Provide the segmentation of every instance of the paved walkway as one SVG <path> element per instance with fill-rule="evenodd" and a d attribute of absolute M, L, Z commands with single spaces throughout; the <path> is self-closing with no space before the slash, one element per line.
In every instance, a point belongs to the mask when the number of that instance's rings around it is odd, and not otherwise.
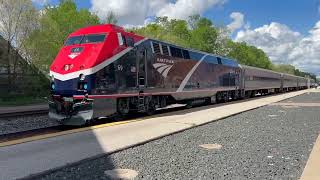
<path fill-rule="evenodd" d="M 308 92 L 310 90 L 305 90 L 273 96 L 242 102 L 220 106 L 194 108 L 189 110 L 185 110 L 166 114 L 140 121 L 132 122 L 131 123 L 105 127 L 101 126 L 98 128 L 87 129 L 86 131 L 80 130 L 78 132 L 74 131 L 67 135 L 62 135 L 45 139 L 41 137 L 30 142 L 7 146 L 0 148 L 0 179 L 10 179 L 21 178 L 33 174 L 56 168 L 88 158 L 101 155 L 106 153 L 110 153 L 155 139 L 196 126 L 204 124 L 246 111 L 270 104 Z"/>
<path fill-rule="evenodd" d="M 41 176 L 33 177 L 34 180 L 70 179 L 93 180 L 108 179 L 104 171 L 118 168 L 135 170 L 138 174 L 135 179 L 199 179 L 203 180 L 222 179 L 258 179 L 299 179 L 303 171 L 302 180 L 320 180 L 320 168 L 320 138 L 314 146 L 320 129 L 320 123 L 319 108 L 316 103 L 320 103 L 320 93 L 308 93 L 285 100 L 288 104 L 274 103 L 270 106 L 261 107 L 226 118 L 164 137 L 141 145 L 103 156 L 67 166 Z M 124 173 L 119 173 L 117 178 L 122 177 Z M 290 101 L 293 105 L 288 105 Z"/>

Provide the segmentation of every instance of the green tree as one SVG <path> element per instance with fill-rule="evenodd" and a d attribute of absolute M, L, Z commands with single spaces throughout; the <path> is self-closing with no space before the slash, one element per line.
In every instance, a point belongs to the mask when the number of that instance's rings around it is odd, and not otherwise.
<path fill-rule="evenodd" d="M 77 6 L 73 0 L 61 0 L 59 6 L 53 7 L 49 6 L 45 8 L 40 16 L 39 24 L 36 30 L 34 30 L 27 40 L 28 47 L 27 51 L 32 58 L 33 63 L 43 71 L 48 72 L 49 66 L 56 56 L 59 50 L 62 46 L 67 36 L 74 31 L 78 29 L 86 26 L 99 24 L 99 18 L 95 15 L 91 14 L 88 10 L 84 9 L 77 10 Z"/>
<path fill-rule="evenodd" d="M 219 36 L 217 29 L 212 26 L 212 22 L 209 20 L 205 18 L 200 18 L 196 24 L 195 29 L 192 30 L 191 33 L 190 45 L 191 47 L 192 48 L 211 53 L 215 53 L 214 50 L 214 49 L 218 48 L 216 46 L 216 42 L 218 38 L 218 34 Z"/>
<path fill-rule="evenodd" d="M 167 33 L 163 33 L 163 37 L 162 38 L 167 41 L 184 46 L 189 46 L 190 35 L 190 31 L 188 30 L 188 26 L 187 22 L 183 20 L 178 20 L 174 19 L 169 21 L 166 23 L 165 32 Z"/>
<path fill-rule="evenodd" d="M 10 93 L 11 86 L 15 80 L 16 74 L 16 69 L 18 62 L 21 58 L 19 56 L 24 53 L 23 48 L 25 44 L 24 40 L 29 34 L 32 30 L 36 21 L 36 17 L 37 15 L 36 10 L 33 5 L 31 0 L 0 0 L 0 35 L 5 39 L 6 43 L 6 56 L 4 59 L 6 62 L 7 79 L 8 83 L 8 90 Z"/>
<path fill-rule="evenodd" d="M 165 41 L 179 45 L 187 47 L 189 47 L 190 31 L 189 33 L 188 24 L 183 20 L 170 20 L 169 21 L 167 17 L 157 17 L 156 22 L 157 23 L 151 23 L 144 27 L 131 29 L 131 31 L 133 31 L 138 34 L 151 38 L 157 39 Z"/>
<path fill-rule="evenodd" d="M 189 21 L 173 19 L 170 20 L 166 17 L 157 17 L 155 23 L 150 24 L 145 27 L 137 28 L 133 29 L 136 33 L 150 38 L 153 38 L 165 41 L 185 47 L 225 56 L 228 52 L 227 43 L 227 37 L 222 35 L 220 29 L 213 26 L 213 23 L 209 19 L 203 18 L 198 15 L 190 16 Z"/>
<path fill-rule="evenodd" d="M 190 27 L 192 30 L 197 28 L 198 21 L 200 20 L 201 16 L 198 14 L 193 15 L 189 16 L 188 23 Z"/>
<path fill-rule="evenodd" d="M 260 49 L 257 48 L 253 46 L 250 46 L 243 42 L 241 43 L 229 41 L 229 45 L 231 49 L 230 53 L 227 55 L 235 59 L 241 64 L 268 69 L 272 69 L 272 63 L 269 59 L 267 55 Z"/>
<path fill-rule="evenodd" d="M 103 22 L 106 24 L 117 24 L 118 22 L 117 18 L 114 12 L 112 11 L 110 11 L 107 15 L 107 16 Z"/>
<path fill-rule="evenodd" d="M 286 64 L 274 64 L 272 68 L 272 70 L 279 72 L 284 73 L 295 75 L 295 72 L 297 72 L 294 66 Z M 299 73 L 300 75 L 300 72 L 298 69 Z"/>
<path fill-rule="evenodd" d="M 273 64 L 272 66 L 272 70 L 279 72 L 284 73 L 290 74 L 303 77 L 307 77 L 312 79 L 317 80 L 316 75 L 311 73 L 301 71 L 293 66 L 294 65 L 284 64 Z"/>

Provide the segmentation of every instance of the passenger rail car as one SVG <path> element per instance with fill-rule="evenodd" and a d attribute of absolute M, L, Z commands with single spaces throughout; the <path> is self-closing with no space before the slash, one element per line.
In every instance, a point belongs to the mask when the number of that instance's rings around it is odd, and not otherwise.
<path fill-rule="evenodd" d="M 239 65 L 235 60 L 177 46 L 169 43 L 143 37 L 130 32 L 126 32 L 123 28 L 109 24 L 83 28 L 69 35 L 64 45 L 50 67 L 50 74 L 52 78 L 51 88 L 52 96 L 49 102 L 49 117 L 67 125 L 83 125 L 95 118 L 135 112 L 141 112 L 152 114 L 157 108 L 161 108 L 174 103 L 185 103 L 190 107 L 197 104 L 218 102 L 241 98 L 248 96 L 253 96 L 257 93 L 266 93 L 305 88 L 305 78 L 300 78 L 252 67 Z"/>
<path fill-rule="evenodd" d="M 278 92 L 282 91 L 282 78 L 281 73 L 275 72 L 270 70 L 253 67 L 242 65 L 245 76 L 244 79 L 245 85 L 244 87 L 246 94 L 247 97 L 251 97 L 258 93 L 263 94 L 265 94 L 273 92 Z"/>

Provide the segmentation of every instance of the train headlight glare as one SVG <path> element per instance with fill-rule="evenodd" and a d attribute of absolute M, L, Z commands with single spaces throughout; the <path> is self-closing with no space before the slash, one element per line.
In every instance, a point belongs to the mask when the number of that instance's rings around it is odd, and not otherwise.
<path fill-rule="evenodd" d="M 51 83 L 51 89 L 54 90 L 55 88 L 55 84 L 53 83 Z"/>
<path fill-rule="evenodd" d="M 82 82 L 85 78 L 85 75 L 84 74 L 80 74 L 79 77 Z"/>
<path fill-rule="evenodd" d="M 65 71 L 67 71 L 71 68 L 70 67 L 69 65 L 65 65 L 64 68 Z"/>
<path fill-rule="evenodd" d="M 88 89 L 88 85 L 85 83 L 83 86 L 83 87 L 86 91 Z"/>

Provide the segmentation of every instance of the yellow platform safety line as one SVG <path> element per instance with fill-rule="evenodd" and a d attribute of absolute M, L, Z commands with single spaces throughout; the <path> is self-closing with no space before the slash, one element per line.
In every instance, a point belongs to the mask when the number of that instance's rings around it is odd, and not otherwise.
<path fill-rule="evenodd" d="M 94 126 L 75 129 L 59 132 L 47 134 L 40 135 L 24 138 L 0 143 L 0 147 L 10 146 L 13 145 L 20 144 L 28 142 L 34 141 L 51 138 L 59 136 L 65 135 L 82 132 L 97 129 L 102 128 L 119 125 L 126 124 L 134 122 L 141 121 L 146 119 L 148 118 L 141 118 L 139 119 L 130 120 L 126 121 L 122 121 L 110 123 L 103 124 Z"/>
<path fill-rule="evenodd" d="M 134 122 L 141 121 L 162 116 L 167 113 L 163 113 L 165 114 L 158 114 L 145 117 L 143 117 L 131 120 L 115 122 L 111 123 L 107 123 L 93 126 L 75 129 L 59 132 L 46 134 L 33 136 L 25 138 L 9 141 L 0 143 L 0 147 L 10 146 L 13 145 L 20 144 L 28 142 L 34 141 L 51 138 L 59 136 L 65 135 L 82 132 L 97 129 L 102 128 L 119 125 L 126 124 Z"/>
<path fill-rule="evenodd" d="M 319 135 L 315 143 L 313 148 L 306 165 L 302 174 L 300 180 L 319 180 L 320 178 L 320 135 Z"/>

